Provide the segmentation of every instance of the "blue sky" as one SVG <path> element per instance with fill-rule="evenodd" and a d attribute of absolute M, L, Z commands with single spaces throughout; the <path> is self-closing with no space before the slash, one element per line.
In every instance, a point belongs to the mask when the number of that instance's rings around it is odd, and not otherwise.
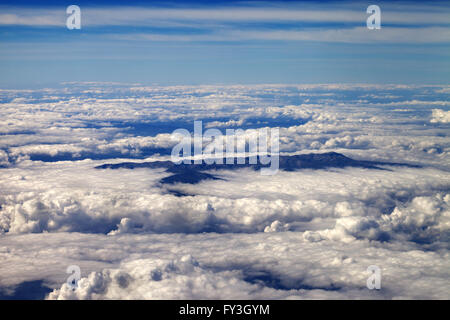
<path fill-rule="evenodd" d="M 2 2 L 0 4 L 0 87 L 15 87 L 46 86 L 68 81 L 115 81 L 151 84 L 308 83 L 415 83 L 425 84 L 448 83 L 450 76 L 450 5 L 445 2 L 364 2 L 327 1 L 239 2 L 235 1 L 137 2 L 122 4 L 118 1 L 75 2 L 57 1 L 43 1 L 36 5 L 28 1 Z M 366 25 L 366 7 L 375 3 L 381 7 L 381 30 L 367 30 Z M 65 25 L 67 16 L 65 9 L 71 3 L 81 7 L 81 30 L 68 30 Z"/>

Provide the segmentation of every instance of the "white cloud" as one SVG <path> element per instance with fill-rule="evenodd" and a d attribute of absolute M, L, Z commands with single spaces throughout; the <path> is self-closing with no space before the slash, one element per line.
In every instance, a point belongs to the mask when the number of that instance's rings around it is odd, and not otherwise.
<path fill-rule="evenodd" d="M 349 243 L 334 242 L 330 240 L 308 241 L 304 233 L 287 232 L 283 233 L 232 234 L 158 235 L 131 235 L 119 236 L 91 235 L 72 233 L 34 234 L 4 237 L 0 241 L 0 264 L 3 274 L 2 285 L 45 278 L 48 284 L 56 289 L 49 297 L 63 299 L 219 299 L 278 299 L 282 298 L 313 299 L 354 299 L 358 298 L 375 299 L 407 298 L 412 299 L 448 299 L 449 285 L 449 263 L 446 255 L 431 251 L 420 251 L 403 244 L 370 245 L 368 241 L 356 241 Z M 382 290 L 375 292 L 366 289 L 367 266 L 376 264 L 382 269 Z M 75 263 L 80 265 L 82 276 L 79 289 L 74 292 L 69 291 L 65 283 L 67 278 L 66 267 Z"/>
<path fill-rule="evenodd" d="M 2 150 L 0 150 L 0 167 L 5 166 L 6 166 L 10 163 L 9 162 L 8 156 L 6 152 Z"/>
<path fill-rule="evenodd" d="M 445 125 L 445 110 L 434 109 L 430 123 L 430 107 L 445 108 L 446 100 L 433 94 L 447 86 L 361 85 L 297 85 L 129 87 L 87 84 L 84 88 L 47 89 L 44 94 L 52 98 L 50 103 L 37 97 L 45 92 L 0 90 L 4 102 L 0 111 L 0 166 L 0 208 L 0 291 L 11 290 L 24 281 L 42 280 L 54 290 L 50 297 L 62 299 L 201 298 L 433 298 L 448 299 L 449 186 L 448 163 L 450 143 Z M 280 128 L 281 149 L 284 154 L 337 151 L 356 159 L 419 164 L 421 167 L 382 166 L 383 170 L 352 168 L 284 172 L 268 177 L 248 169 L 211 172 L 224 179 L 204 181 L 198 184 L 160 185 L 159 180 L 171 174 L 161 169 L 138 169 L 98 170 L 93 168 L 101 164 L 134 161 L 168 160 L 168 155 L 154 155 L 146 159 L 134 159 L 146 148 L 170 148 L 173 143 L 168 132 L 146 132 L 132 126 L 137 123 L 145 128 L 177 121 L 192 132 L 193 118 L 202 119 L 211 127 L 265 120 L 264 126 L 281 119 L 298 120 Z M 46 162 L 29 160 L 36 153 L 50 155 L 102 155 L 113 159 Z M 374 264 L 382 268 L 384 291 L 372 292 L 365 287 L 367 266 Z M 83 278 L 78 291 L 72 292 L 64 285 L 67 265 L 80 264 Z M 92 90 L 85 97 L 78 90 Z"/>
<path fill-rule="evenodd" d="M 450 111 L 446 111 L 439 109 L 433 109 L 432 112 L 432 119 L 429 121 L 432 123 L 450 123 Z"/>

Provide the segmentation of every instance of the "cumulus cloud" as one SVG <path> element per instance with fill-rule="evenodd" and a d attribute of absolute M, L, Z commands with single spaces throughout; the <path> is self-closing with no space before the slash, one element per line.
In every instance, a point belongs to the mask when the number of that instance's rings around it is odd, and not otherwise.
<path fill-rule="evenodd" d="M 240 271 L 213 271 L 201 266 L 192 256 L 186 255 L 174 261 L 169 261 L 161 259 L 136 260 L 123 264 L 120 269 L 112 270 L 106 269 L 101 272 L 94 272 L 79 281 L 77 290 L 73 290 L 65 283 L 60 290 L 56 290 L 49 295 L 48 299 L 172 299 L 249 299 L 252 291 L 270 292 L 275 290 L 265 289 L 260 286 L 246 282 L 239 278 Z"/>
<path fill-rule="evenodd" d="M 8 165 L 9 164 L 9 160 L 8 155 L 5 151 L 1 150 L 0 151 L 0 167 L 4 167 Z"/>
<path fill-rule="evenodd" d="M 449 286 L 448 279 L 449 263 L 445 253 L 422 251 L 401 243 L 372 246 L 366 241 L 356 241 L 348 243 L 313 239 L 312 232 L 283 232 L 285 233 L 229 234 L 124 235 L 115 237 L 74 233 L 31 234 L 7 237 L 0 240 L 0 263 L 3 273 L 1 284 L 8 287 L 13 283 L 45 278 L 48 285 L 56 289 L 47 297 L 53 299 L 215 299 L 230 298 L 269 299 L 311 299 L 364 298 L 368 299 L 419 298 L 448 299 Z M 382 290 L 376 292 L 366 289 L 367 271 L 368 265 L 378 265 L 382 270 Z M 66 283 L 66 268 L 75 262 L 80 266 L 82 278 L 76 291 L 70 291 Z M 25 262 L 31 259 L 35 262 L 31 266 Z M 25 268 L 15 268 L 19 263 Z M 48 250 L 57 244 L 57 249 Z"/>
<path fill-rule="evenodd" d="M 287 298 L 448 298 L 448 263 L 450 187 L 449 165 L 450 143 L 447 132 L 446 86 L 362 85 L 151 86 L 89 83 L 75 84 L 63 89 L 27 90 L 0 90 L 2 100 L 0 134 L 0 292 L 12 293 L 19 284 L 40 279 L 53 290 L 48 299 L 104 299 Z M 254 127 L 280 127 L 280 149 L 283 155 L 335 151 L 356 159 L 415 164 L 416 167 L 382 166 L 382 170 L 359 168 L 283 171 L 269 177 L 249 169 L 212 171 L 221 180 L 204 180 L 197 184 L 159 184 L 160 180 L 171 174 L 161 169 L 137 169 L 97 170 L 93 168 L 105 163 L 136 162 L 171 159 L 165 152 L 175 145 L 170 133 L 177 127 L 193 131 L 193 119 L 203 119 L 205 127 L 243 127 L 249 135 Z M 367 266 L 380 265 L 383 273 L 382 291 L 372 292 L 365 287 Z M 83 277 L 76 292 L 65 285 L 67 265 L 81 266 Z M 430 106 L 435 108 L 430 121 Z"/>
<path fill-rule="evenodd" d="M 72 163 L 41 163 L 40 171 L 34 161 L 20 167 L 7 169 L 9 173 L 1 183 L 3 193 L 0 197 L 1 210 L 0 230 L 4 233 L 13 234 L 51 232 L 73 232 L 106 233 L 113 235 L 128 233 L 151 233 L 244 232 L 321 231 L 333 228 L 341 230 L 333 237 L 336 241 L 361 238 L 383 241 L 382 235 L 395 239 L 405 220 L 396 228 L 381 223 L 386 215 L 391 215 L 417 197 L 435 197 L 445 199 L 445 192 L 450 184 L 449 176 L 440 176 L 441 172 L 435 169 L 390 167 L 390 171 L 361 169 L 303 170 L 292 172 L 281 172 L 272 177 L 261 176 L 258 172 L 249 169 L 211 172 L 223 179 L 204 181 L 196 185 L 184 184 L 171 185 L 169 189 L 160 185 L 158 180 L 170 174 L 160 169 L 136 169 L 96 170 L 95 165 L 101 161 L 84 160 Z M 441 226 L 438 232 L 445 233 L 448 228 L 445 223 L 446 216 L 426 205 L 423 212 L 435 218 L 434 223 Z M 434 225 L 425 223 L 417 226 L 418 235 L 427 238 L 433 243 L 442 240 L 425 229 Z M 371 233 L 360 232 L 363 226 L 350 227 L 345 221 L 359 222 L 362 216 L 373 224 Z M 445 200 L 441 201 L 437 206 L 445 212 Z M 405 241 L 415 239 L 405 237 Z M 409 226 L 402 226 L 407 231 Z"/>
<path fill-rule="evenodd" d="M 430 121 L 432 123 L 449 123 L 450 121 L 450 111 L 447 111 L 439 109 L 433 109 L 432 112 L 432 117 Z"/>

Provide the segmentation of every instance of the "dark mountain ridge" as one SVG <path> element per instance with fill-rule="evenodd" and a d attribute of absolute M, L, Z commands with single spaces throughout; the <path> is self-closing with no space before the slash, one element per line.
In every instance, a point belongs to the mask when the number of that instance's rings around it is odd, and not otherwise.
<path fill-rule="evenodd" d="M 233 170 L 241 168 L 251 168 L 255 170 L 269 167 L 270 163 L 267 165 L 262 165 L 259 157 L 257 157 L 257 164 L 250 164 L 247 156 L 244 164 L 238 164 L 235 158 L 233 164 L 225 164 L 225 157 L 222 164 L 215 163 L 209 164 L 203 162 L 200 164 L 185 164 L 183 163 L 177 164 L 171 161 L 158 161 L 138 163 L 134 162 L 126 162 L 114 164 L 104 164 L 96 167 L 96 169 L 115 169 L 124 168 L 128 169 L 143 168 L 165 168 L 167 172 L 174 173 L 170 176 L 162 179 L 159 181 L 164 184 L 185 183 L 194 184 L 207 179 L 221 179 L 211 174 L 202 171 L 223 170 Z M 286 171 L 294 171 L 304 169 L 320 169 L 333 168 L 356 167 L 369 169 L 386 170 L 385 168 L 381 168 L 382 165 L 397 166 L 419 167 L 414 165 L 398 163 L 383 162 L 359 160 L 355 160 L 339 153 L 333 152 L 327 153 L 316 153 L 287 156 L 279 156 L 279 169 Z"/>

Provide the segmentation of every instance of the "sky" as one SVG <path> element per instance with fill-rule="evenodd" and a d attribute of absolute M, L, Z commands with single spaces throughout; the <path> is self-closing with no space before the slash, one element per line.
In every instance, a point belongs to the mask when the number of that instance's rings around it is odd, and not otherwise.
<path fill-rule="evenodd" d="M 43 87 L 73 81 L 107 81 L 163 85 L 184 84 L 232 84 L 285 83 L 376 83 L 447 84 L 450 73 L 450 5 L 443 1 L 422 2 L 310 1 L 280 1 L 276 2 L 244 1 L 133 2 L 124 4 L 118 1 L 76 2 L 81 9 L 81 30 L 69 30 L 66 26 L 67 1 L 40 1 L 38 5 L 30 1 L 1 2 L 0 7 L 0 87 L 7 88 Z M 381 10 L 381 30 L 370 30 L 366 28 L 367 8 L 371 4 L 377 4 Z"/>
<path fill-rule="evenodd" d="M 19 0 L 9 3 L 0 1 L 0 266 L 0 300 L 7 299 L 450 299 L 450 58 L 450 2 L 358 2 L 334 1 L 282 2 L 244 1 L 135 2 L 124 5 L 117 1 L 33 2 Z M 177 167 L 167 162 L 180 142 L 180 135 L 172 134 L 178 128 L 193 134 L 198 119 L 204 124 L 203 157 L 210 145 L 222 146 L 226 138 L 255 138 L 256 129 L 275 129 L 279 137 L 280 166 L 274 175 L 264 175 L 254 166 Z M 66 8 L 71 3 L 81 7 L 81 30 L 66 28 Z M 366 26 L 368 4 L 381 7 L 381 30 L 369 30 Z M 367 285 L 372 265 L 380 269 L 381 287 L 376 290 Z M 67 269 L 77 265 L 81 276 L 74 291 Z M 225 137 L 206 138 L 206 129 L 233 130 Z"/>

